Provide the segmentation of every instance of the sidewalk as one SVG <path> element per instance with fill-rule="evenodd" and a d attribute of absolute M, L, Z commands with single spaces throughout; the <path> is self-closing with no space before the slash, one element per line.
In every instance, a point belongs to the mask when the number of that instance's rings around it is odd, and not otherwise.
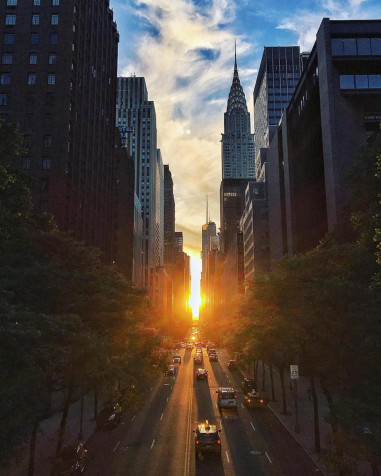
<path fill-rule="evenodd" d="M 35 461 L 34 476 L 49 476 L 55 456 L 55 455 L 62 412 L 55 414 L 50 418 L 41 422 L 37 437 L 35 455 Z M 84 396 L 83 415 L 83 424 L 82 426 L 83 438 L 78 440 L 80 425 L 81 399 L 80 398 L 70 406 L 68 415 L 64 440 L 64 445 L 79 441 L 86 442 L 96 429 L 96 424 L 93 418 L 94 414 L 94 394 L 90 392 Z M 0 476 L 27 476 L 28 470 L 29 446 L 29 440 L 18 452 L 7 467 L 0 470 Z M 101 402 L 98 402 L 98 409 L 100 408 Z"/>

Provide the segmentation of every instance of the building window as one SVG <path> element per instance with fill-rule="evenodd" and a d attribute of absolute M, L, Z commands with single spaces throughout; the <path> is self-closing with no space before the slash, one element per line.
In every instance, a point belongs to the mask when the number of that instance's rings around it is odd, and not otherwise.
<path fill-rule="evenodd" d="M 6 14 L 5 19 L 5 25 L 11 26 L 16 25 L 16 15 L 14 14 Z"/>
<path fill-rule="evenodd" d="M 371 51 L 370 40 L 369 38 L 359 38 L 358 37 L 357 42 L 358 55 L 371 55 Z"/>
<path fill-rule="evenodd" d="M 14 33 L 4 33 L 3 38 L 3 44 L 14 44 Z"/>
<path fill-rule="evenodd" d="M 31 36 L 31 44 L 39 44 L 39 34 L 37 33 L 32 33 Z"/>
<path fill-rule="evenodd" d="M 33 123 L 33 114 L 29 113 L 26 113 L 24 117 L 24 127 L 27 128 L 31 127 Z"/>
<path fill-rule="evenodd" d="M 7 0 L 7 6 L 17 6 L 17 0 Z"/>
<path fill-rule="evenodd" d="M 48 61 L 50 65 L 52 65 L 56 64 L 56 54 L 49 54 L 49 59 Z"/>
<path fill-rule="evenodd" d="M 51 17 L 51 25 L 58 25 L 59 21 L 59 15 L 57 14 L 52 14 Z"/>
<path fill-rule="evenodd" d="M 59 6 L 60 2 L 59 0 L 52 0 L 52 6 Z"/>
<path fill-rule="evenodd" d="M 44 140 L 44 147 L 46 148 L 50 148 L 52 144 L 52 136 L 50 135 L 45 135 Z"/>
<path fill-rule="evenodd" d="M 33 0 L 33 5 L 36 6 L 40 6 L 40 0 Z"/>
<path fill-rule="evenodd" d="M 378 74 L 374 75 L 369 75 L 369 88 L 374 89 L 381 89 L 381 74 Z"/>
<path fill-rule="evenodd" d="M 23 145 L 25 148 L 29 148 L 31 145 L 31 136 L 29 135 L 24 135 L 23 140 Z"/>
<path fill-rule="evenodd" d="M 51 166 L 51 159 L 43 159 L 42 164 L 42 169 L 45 170 L 50 170 Z"/>
<path fill-rule="evenodd" d="M 39 25 L 40 23 L 40 15 L 38 14 L 33 14 L 32 17 L 32 24 L 35 25 Z"/>
<path fill-rule="evenodd" d="M 33 65 L 37 64 L 37 54 L 35 53 L 30 53 L 29 58 L 29 64 L 35 64 Z"/>
<path fill-rule="evenodd" d="M 0 106 L 6 106 L 8 101 L 7 100 L 7 94 L 0 94 Z"/>
<path fill-rule="evenodd" d="M 56 83 L 56 77 L 55 73 L 49 73 L 48 76 L 48 85 L 55 85 Z"/>
<path fill-rule="evenodd" d="M 3 85 L 7 85 L 11 84 L 11 74 L 9 73 L 1 73 L 0 78 L 0 84 Z"/>
<path fill-rule="evenodd" d="M 49 187 L 49 180 L 46 178 L 42 178 L 40 184 L 40 191 L 43 192 L 47 192 Z"/>
<path fill-rule="evenodd" d="M 36 83 L 36 74 L 34 73 L 29 73 L 28 76 L 28 85 L 35 85 Z"/>
<path fill-rule="evenodd" d="M 33 94 L 26 94 L 26 105 L 29 106 L 34 106 L 35 104 L 35 95 Z"/>
<path fill-rule="evenodd" d="M 49 93 L 46 96 L 45 105 L 50 107 L 54 106 L 55 102 L 55 94 Z"/>
<path fill-rule="evenodd" d="M 381 38 L 371 38 L 371 51 L 372 55 L 381 55 Z"/>
<path fill-rule="evenodd" d="M 50 36 L 50 44 L 57 44 L 58 40 L 58 34 L 56 33 L 51 33 Z"/>
<path fill-rule="evenodd" d="M 23 158 L 22 161 L 22 167 L 25 169 L 30 169 L 31 161 L 31 159 L 29 158 Z"/>
<path fill-rule="evenodd" d="M 369 89 L 368 76 L 366 75 L 356 75 L 355 78 L 356 85 L 356 89 Z"/>
<path fill-rule="evenodd" d="M 13 62 L 13 54 L 11 53 L 3 53 L 2 56 L 2 64 L 12 64 Z"/>

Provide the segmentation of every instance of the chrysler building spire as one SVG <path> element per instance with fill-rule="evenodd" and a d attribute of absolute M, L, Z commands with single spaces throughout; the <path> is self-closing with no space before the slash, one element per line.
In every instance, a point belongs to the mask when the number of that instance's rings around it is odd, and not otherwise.
<path fill-rule="evenodd" d="M 251 133 L 250 122 L 250 115 L 248 111 L 244 92 L 240 82 L 237 65 L 236 48 L 236 41 L 235 44 L 235 49 L 233 78 L 229 94 L 226 113 L 224 115 L 224 132 L 222 136 L 222 178 L 255 178 L 254 165 L 254 137 Z"/>

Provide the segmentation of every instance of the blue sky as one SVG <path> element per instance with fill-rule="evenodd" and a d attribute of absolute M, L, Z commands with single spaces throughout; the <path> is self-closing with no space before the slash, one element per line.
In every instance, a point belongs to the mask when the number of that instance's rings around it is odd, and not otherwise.
<path fill-rule="evenodd" d="M 308 51 L 314 43 L 316 32 L 324 16 L 333 19 L 370 19 L 381 18 L 381 0 L 150 0 L 110 0 L 120 34 L 119 53 L 119 75 L 128 76 L 132 73 L 145 77 L 150 100 L 154 100 L 157 118 L 158 146 L 161 150 L 164 163 L 169 164 L 174 180 L 177 231 L 184 231 L 184 249 L 194 256 L 198 255 L 201 248 L 201 227 L 205 220 L 206 194 L 209 198 L 210 218 L 219 225 L 219 189 L 221 178 L 220 140 L 223 129 L 223 116 L 232 79 L 234 59 L 234 41 L 237 40 L 238 69 L 253 123 L 253 104 L 252 95 L 258 69 L 264 46 L 299 45 L 303 51 Z"/>

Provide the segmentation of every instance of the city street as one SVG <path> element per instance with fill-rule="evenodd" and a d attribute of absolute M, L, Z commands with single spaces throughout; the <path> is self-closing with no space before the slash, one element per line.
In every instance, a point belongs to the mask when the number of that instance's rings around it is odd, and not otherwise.
<path fill-rule="evenodd" d="M 295 440 L 284 428 L 272 412 L 268 410 L 249 410 L 244 406 L 242 393 L 238 391 L 238 412 L 223 410 L 220 414 L 216 402 L 216 389 L 221 386 L 232 386 L 238 390 L 240 386 L 240 372 L 230 373 L 227 367 L 228 356 L 221 352 L 219 362 L 210 363 L 205 350 L 203 348 L 204 366 L 209 372 L 209 381 L 197 381 L 194 376 L 197 367 L 193 363 L 194 351 L 181 351 L 182 362 L 178 367 L 177 375 L 164 377 L 152 387 L 144 405 L 136 415 L 126 415 L 121 425 L 110 431 L 96 431 L 87 444 L 90 456 L 87 472 L 92 475 L 122 475 L 139 476 L 148 475 L 163 476 L 224 475 L 228 476 L 277 475 L 297 476 L 317 474 L 322 474 Z M 206 419 L 221 429 L 221 458 L 214 455 L 205 456 L 200 459 L 195 458 L 193 430 L 198 422 Z"/>

